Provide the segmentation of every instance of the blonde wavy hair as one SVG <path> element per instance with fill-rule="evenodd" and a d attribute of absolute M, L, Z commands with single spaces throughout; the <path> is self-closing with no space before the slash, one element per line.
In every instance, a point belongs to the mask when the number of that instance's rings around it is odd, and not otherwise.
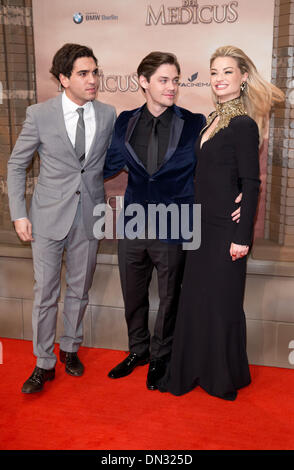
<path fill-rule="evenodd" d="M 249 116 L 256 121 L 259 129 L 260 139 L 260 143 L 262 143 L 267 126 L 268 119 L 271 109 L 275 104 L 283 102 L 285 100 L 285 96 L 283 92 L 273 84 L 268 82 L 261 77 L 251 59 L 240 49 L 234 46 L 222 46 L 217 49 L 211 57 L 210 62 L 210 68 L 214 60 L 219 57 L 230 57 L 235 59 L 242 74 L 246 72 L 248 73 L 245 89 L 241 93 L 241 97 L 244 106 Z M 215 103 L 217 102 L 217 98 L 213 91 L 213 98 Z"/>

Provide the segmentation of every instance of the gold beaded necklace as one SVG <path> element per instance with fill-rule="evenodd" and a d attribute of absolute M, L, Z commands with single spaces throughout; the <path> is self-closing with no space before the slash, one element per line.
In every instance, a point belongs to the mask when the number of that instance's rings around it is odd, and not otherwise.
<path fill-rule="evenodd" d="M 230 100 L 223 103 L 216 103 L 216 110 L 214 111 L 208 116 L 206 126 L 202 129 L 201 134 L 202 136 L 205 131 L 209 127 L 216 117 L 220 117 L 219 118 L 218 124 L 209 136 L 207 140 L 211 139 L 214 135 L 222 129 L 228 127 L 230 122 L 233 117 L 240 116 L 248 114 L 247 113 L 243 104 L 240 97 Z"/>

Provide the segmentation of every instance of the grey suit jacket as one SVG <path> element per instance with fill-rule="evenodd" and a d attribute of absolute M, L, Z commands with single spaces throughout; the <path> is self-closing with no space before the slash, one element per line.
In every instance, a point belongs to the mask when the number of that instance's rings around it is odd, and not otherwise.
<path fill-rule="evenodd" d="M 93 226 L 96 218 L 92 215 L 95 205 L 104 201 L 103 168 L 107 149 L 109 145 L 116 116 L 115 110 L 112 106 L 93 100 L 96 118 L 96 132 L 83 169 L 67 134 L 63 115 L 62 102 L 62 95 L 42 103 L 33 105 L 27 108 L 27 116 L 8 163 L 8 191 L 10 211 L 12 220 L 27 216 L 25 195 L 26 170 L 31 162 L 34 152 L 38 151 L 40 158 L 40 170 L 38 181 L 33 194 L 29 216 L 33 226 L 33 233 L 55 240 L 62 240 L 69 231 L 75 216 L 79 200 L 81 197 L 81 208 L 84 225 L 88 239 L 94 239 Z"/>

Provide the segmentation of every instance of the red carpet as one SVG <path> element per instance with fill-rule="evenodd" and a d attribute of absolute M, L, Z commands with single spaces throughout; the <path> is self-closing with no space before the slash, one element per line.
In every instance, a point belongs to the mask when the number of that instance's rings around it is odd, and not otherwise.
<path fill-rule="evenodd" d="M 0 366 L 1 387 L 0 392 L 0 450 L 7 450 L 201 450 L 294 450 L 294 370 L 251 365 L 252 385 L 240 391 L 236 402 L 228 402 L 209 396 L 199 388 L 182 397 L 176 397 L 156 391 L 148 391 L 145 385 L 147 366 L 139 367 L 130 376 L 117 380 L 108 379 L 107 373 L 115 364 L 126 357 L 124 352 L 100 349 L 81 348 L 79 356 L 87 368 L 82 378 L 69 377 L 64 371 L 64 366 L 58 362 L 55 381 L 45 383 L 45 390 L 36 395 L 25 395 L 20 392 L 21 386 L 31 373 L 35 364 L 31 342 L 3 338 L 3 362 Z"/>

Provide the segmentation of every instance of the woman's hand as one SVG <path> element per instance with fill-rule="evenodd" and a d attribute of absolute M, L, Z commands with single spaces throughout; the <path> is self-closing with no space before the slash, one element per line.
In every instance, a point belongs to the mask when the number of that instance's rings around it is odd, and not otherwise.
<path fill-rule="evenodd" d="M 232 220 L 239 224 L 240 221 L 240 216 L 241 208 L 239 207 L 230 215 L 232 216 Z M 240 193 L 235 200 L 236 205 L 237 204 L 241 202 L 242 198 L 242 193 Z"/>
<path fill-rule="evenodd" d="M 232 261 L 234 261 L 247 255 L 249 250 L 249 246 L 245 245 L 240 245 L 233 243 L 231 243 L 230 250 L 230 254 L 232 258 Z"/>

